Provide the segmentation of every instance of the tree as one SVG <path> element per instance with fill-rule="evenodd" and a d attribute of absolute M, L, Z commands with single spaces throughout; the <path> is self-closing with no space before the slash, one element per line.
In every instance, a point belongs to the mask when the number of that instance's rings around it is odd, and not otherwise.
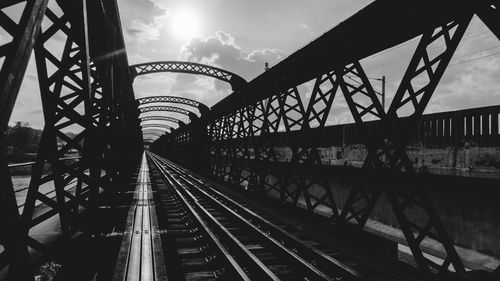
<path fill-rule="evenodd" d="M 11 127 L 7 139 L 7 144 L 13 146 L 16 152 L 26 152 L 29 144 L 32 142 L 32 130 L 27 122 L 21 122 L 16 122 L 14 127 Z"/>
<path fill-rule="evenodd" d="M 19 153 L 36 152 L 41 135 L 41 131 L 31 128 L 29 122 L 23 122 L 17 121 L 13 127 L 9 127 L 8 134 L 6 140 L 7 145 L 13 147 L 15 153 Z"/>

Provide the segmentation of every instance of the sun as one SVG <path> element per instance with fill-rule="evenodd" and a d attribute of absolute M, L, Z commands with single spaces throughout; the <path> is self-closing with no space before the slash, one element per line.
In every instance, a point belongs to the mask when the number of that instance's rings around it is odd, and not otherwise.
<path fill-rule="evenodd" d="M 179 10 L 174 13 L 171 23 L 172 32 L 178 37 L 182 39 L 188 39 L 198 34 L 199 28 L 199 20 L 197 16 L 193 11 L 189 10 Z"/>

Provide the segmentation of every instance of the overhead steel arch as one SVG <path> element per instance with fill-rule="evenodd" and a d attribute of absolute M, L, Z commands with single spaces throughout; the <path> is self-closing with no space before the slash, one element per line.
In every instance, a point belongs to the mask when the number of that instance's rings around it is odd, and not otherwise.
<path fill-rule="evenodd" d="M 146 143 L 151 143 L 155 142 L 158 138 L 148 137 L 143 137 L 143 142 Z"/>
<path fill-rule="evenodd" d="M 144 107 L 140 107 L 139 110 L 141 114 L 144 113 L 156 111 L 164 111 L 173 112 L 185 115 L 189 117 L 190 118 L 197 118 L 198 116 L 197 114 L 191 111 L 187 110 L 183 108 L 172 106 L 148 106 Z"/>
<path fill-rule="evenodd" d="M 166 129 L 162 128 L 143 128 L 141 129 L 143 133 L 156 132 L 163 134 L 168 133 L 170 132 Z"/>
<path fill-rule="evenodd" d="M 198 109 L 202 115 L 210 110 L 209 107 L 202 103 L 194 100 L 182 97 L 176 96 L 147 96 L 149 97 L 145 97 L 137 99 L 138 103 L 139 101 L 139 106 L 140 106 L 151 103 L 175 103 L 182 104 L 194 107 Z"/>
<path fill-rule="evenodd" d="M 164 132 L 159 132 L 153 131 L 155 132 L 143 132 L 142 136 L 145 137 L 158 137 L 164 135 Z"/>
<path fill-rule="evenodd" d="M 143 135 L 143 140 L 146 139 L 156 140 L 157 139 L 161 137 L 161 135 Z"/>
<path fill-rule="evenodd" d="M 143 140 L 149 140 L 154 141 L 158 139 L 159 138 L 160 138 L 159 134 L 158 136 L 154 136 L 150 135 L 148 136 L 143 136 Z"/>
<path fill-rule="evenodd" d="M 141 126 L 143 129 L 148 128 L 160 128 L 172 130 L 174 128 L 168 125 L 156 123 L 151 123 L 153 124 L 142 124 Z"/>
<path fill-rule="evenodd" d="M 142 132 L 143 136 L 148 135 L 154 135 L 161 136 L 169 134 L 169 132 L 165 131 L 144 131 Z"/>
<path fill-rule="evenodd" d="M 177 124 L 180 126 L 185 124 L 183 121 L 174 117 L 164 116 L 139 116 L 140 120 L 141 118 L 141 123 L 149 121 L 169 121 Z"/>
<path fill-rule="evenodd" d="M 211 66 L 192 62 L 174 61 L 161 61 L 157 62 L 153 62 L 138 64 L 130 66 L 130 74 L 133 81 L 138 76 L 152 73 L 165 72 L 182 73 L 203 75 L 215 78 L 229 83 L 234 91 L 238 90 L 243 86 L 247 84 L 247 81 L 241 77 L 235 74 L 225 70 Z"/>
<path fill-rule="evenodd" d="M 143 133 L 143 138 L 146 137 L 159 137 L 163 135 L 164 134 L 156 133 L 148 132 L 150 133 Z"/>
<path fill-rule="evenodd" d="M 154 135 L 148 134 L 150 135 L 143 135 L 143 139 L 151 139 L 155 140 L 161 137 L 163 135 Z"/>
<path fill-rule="evenodd" d="M 166 132 L 165 129 L 148 128 L 144 129 L 141 129 L 141 130 L 143 134 L 146 133 L 159 133 L 164 134 Z"/>
<path fill-rule="evenodd" d="M 143 138 L 146 137 L 159 137 L 163 135 L 164 135 L 164 133 L 156 132 L 143 132 Z"/>

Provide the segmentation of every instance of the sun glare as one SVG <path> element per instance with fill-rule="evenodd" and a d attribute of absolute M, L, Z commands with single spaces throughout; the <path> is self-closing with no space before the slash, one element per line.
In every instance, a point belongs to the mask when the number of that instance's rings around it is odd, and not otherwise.
<path fill-rule="evenodd" d="M 176 11 L 172 18 L 171 25 L 172 30 L 174 34 L 180 38 L 185 39 L 190 38 L 198 34 L 199 28 L 199 21 L 197 15 L 193 12 L 189 10 L 180 10 Z"/>

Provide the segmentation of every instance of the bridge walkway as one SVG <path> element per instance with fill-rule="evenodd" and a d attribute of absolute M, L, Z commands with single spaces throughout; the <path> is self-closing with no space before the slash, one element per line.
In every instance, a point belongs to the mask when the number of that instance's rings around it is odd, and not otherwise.
<path fill-rule="evenodd" d="M 115 269 L 113 281 L 143 281 L 166 280 L 166 270 L 163 255 L 156 211 L 151 188 L 151 184 L 148 166 L 145 153 L 142 156 L 141 164 L 137 180 L 133 201 L 129 209 L 126 224 L 126 230 L 124 234 Z"/>

